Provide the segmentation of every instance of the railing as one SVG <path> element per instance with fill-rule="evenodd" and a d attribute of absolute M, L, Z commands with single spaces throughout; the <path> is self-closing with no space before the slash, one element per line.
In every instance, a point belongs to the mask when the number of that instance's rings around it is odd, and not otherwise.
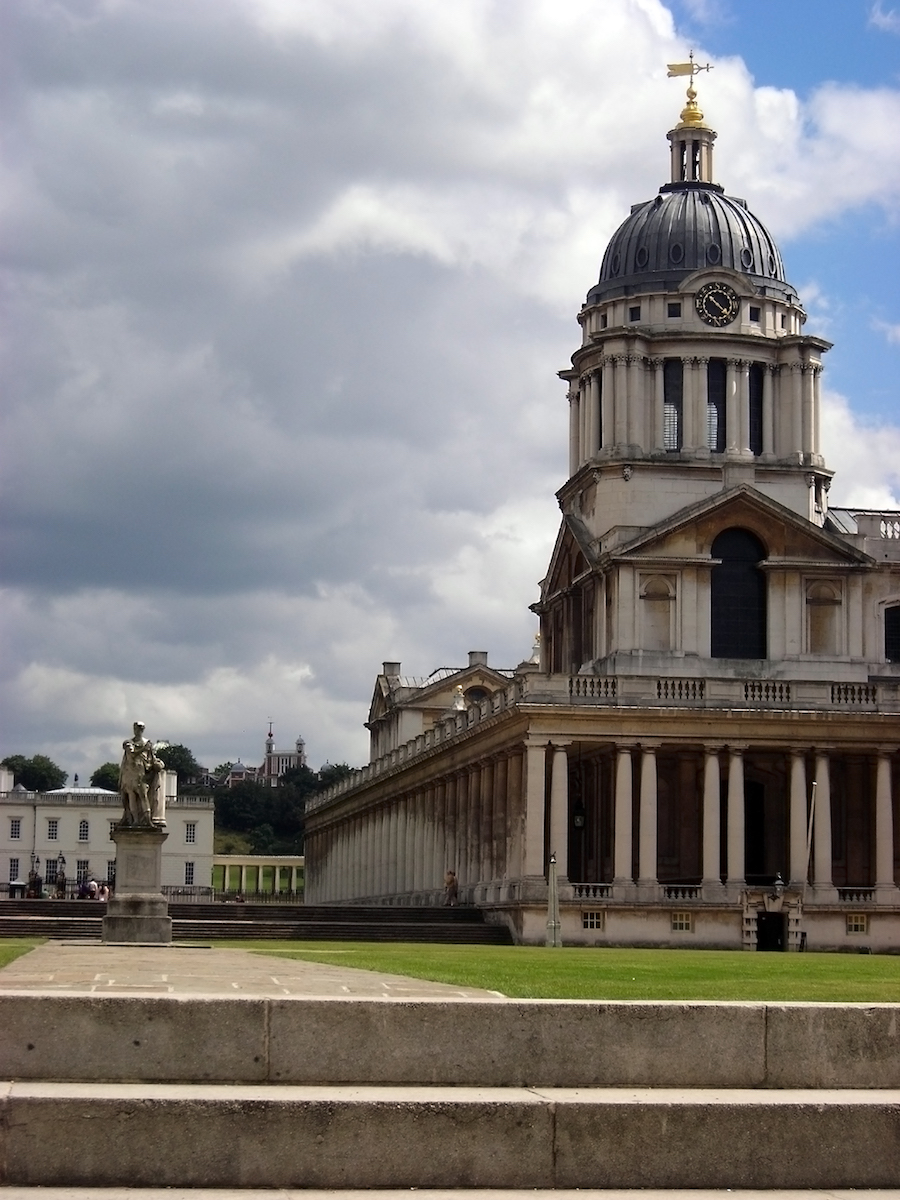
<path fill-rule="evenodd" d="M 702 899 L 702 889 L 700 885 L 668 885 L 663 885 L 663 893 L 666 900 L 675 901 L 689 901 Z"/>
<path fill-rule="evenodd" d="M 615 701 L 617 696 L 617 681 L 615 677 L 580 675 L 569 678 L 569 694 L 571 698 L 601 701 Z"/>
<path fill-rule="evenodd" d="M 877 700 L 877 690 L 874 685 L 862 684 L 836 684 L 831 684 L 831 701 L 833 705 L 854 706 L 858 707 L 865 706 L 873 706 Z"/>
<path fill-rule="evenodd" d="M 870 904 L 874 902 L 875 896 L 874 888 L 868 887 L 838 887 L 837 889 L 839 900 L 843 903 L 861 903 Z"/>
<path fill-rule="evenodd" d="M 701 701 L 705 700 L 705 681 L 701 679 L 687 678 L 668 678 L 664 677 L 657 680 L 656 691 L 657 699 L 666 701 L 670 700 L 682 702 Z"/>
<path fill-rule="evenodd" d="M 583 900 L 590 901 L 600 900 L 609 898 L 611 894 L 611 884 L 585 883 L 576 883 L 571 885 L 573 893 L 573 899 L 577 901 Z"/>
<path fill-rule="evenodd" d="M 744 682 L 744 699 L 749 703 L 759 703 L 785 705 L 789 706 L 791 702 L 791 684 L 780 681 L 757 680 Z"/>

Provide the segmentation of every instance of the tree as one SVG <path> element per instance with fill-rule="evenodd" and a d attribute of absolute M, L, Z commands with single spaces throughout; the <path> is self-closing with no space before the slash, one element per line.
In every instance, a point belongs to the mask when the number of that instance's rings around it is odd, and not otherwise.
<path fill-rule="evenodd" d="M 191 750 L 182 744 L 172 744 L 158 750 L 157 755 L 166 765 L 167 769 L 177 773 L 179 785 L 188 780 L 201 774 L 202 768 L 195 758 Z"/>
<path fill-rule="evenodd" d="M 90 778 L 91 785 L 113 791 L 118 791 L 119 767 L 115 762 L 106 762 L 94 771 Z"/>
<path fill-rule="evenodd" d="M 342 763 L 334 764 L 326 762 L 320 769 L 318 773 L 319 786 L 317 790 L 323 790 L 346 778 L 352 773 L 352 769 L 346 762 Z"/>
<path fill-rule="evenodd" d="M 19 755 L 10 755 L 3 759 L 1 765 L 8 767 L 13 773 L 15 783 L 19 783 L 29 792 L 44 792 L 62 788 L 68 778 L 67 773 L 45 755 L 39 755 L 29 758 Z"/>

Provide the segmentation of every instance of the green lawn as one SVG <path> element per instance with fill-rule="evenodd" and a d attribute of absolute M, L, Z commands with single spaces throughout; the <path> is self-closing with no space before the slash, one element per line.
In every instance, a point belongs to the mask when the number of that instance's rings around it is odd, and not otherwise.
<path fill-rule="evenodd" d="M 240 942 L 216 943 L 272 955 L 330 963 L 494 990 L 511 997 L 563 999 L 808 1001 L 900 1003 L 900 956 L 878 955 L 585 948 L 503 947 L 344 942 Z"/>
<path fill-rule="evenodd" d="M 1 939 L 0 944 L 0 969 L 41 944 L 45 939 Z"/>

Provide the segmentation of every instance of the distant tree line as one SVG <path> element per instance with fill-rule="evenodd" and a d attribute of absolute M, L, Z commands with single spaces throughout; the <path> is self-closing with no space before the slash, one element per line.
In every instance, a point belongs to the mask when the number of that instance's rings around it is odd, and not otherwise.
<path fill-rule="evenodd" d="M 202 768 L 189 748 L 180 744 L 172 744 L 156 751 L 169 770 L 177 771 L 180 791 L 187 785 L 193 793 L 213 795 L 215 803 L 215 821 L 217 832 L 230 832 L 246 836 L 254 854 L 299 854 L 303 852 L 306 801 L 352 773 L 349 765 L 327 763 L 317 772 L 303 765 L 285 772 L 276 788 L 244 780 L 229 789 L 224 782 L 231 764 L 222 764 L 213 777 L 222 781 L 211 786 L 195 785 L 190 782 L 202 774 Z M 0 763 L 13 771 L 15 781 L 30 791 L 50 791 L 64 786 L 68 774 L 43 754 L 28 758 L 20 755 L 9 755 Z M 119 763 L 106 761 L 90 777 L 91 786 L 118 791 Z"/>

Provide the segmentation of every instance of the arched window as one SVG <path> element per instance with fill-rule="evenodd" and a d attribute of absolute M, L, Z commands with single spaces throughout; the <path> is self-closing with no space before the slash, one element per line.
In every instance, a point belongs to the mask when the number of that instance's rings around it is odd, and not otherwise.
<path fill-rule="evenodd" d="M 885 635 L 885 656 L 888 662 L 900 662 L 900 605 L 885 609 L 884 619 Z"/>
<path fill-rule="evenodd" d="M 712 558 L 721 560 L 711 571 L 711 656 L 718 658 L 748 658 L 761 659 L 767 657 L 767 598 L 766 577 L 757 565 L 767 556 L 762 543 L 746 529 L 735 528 L 724 531 L 717 536 L 711 547 Z"/>
<path fill-rule="evenodd" d="M 672 610 L 674 598 L 674 589 L 669 581 L 659 576 L 653 576 L 644 580 L 641 587 L 641 648 L 648 651 L 669 651 L 672 647 Z"/>

